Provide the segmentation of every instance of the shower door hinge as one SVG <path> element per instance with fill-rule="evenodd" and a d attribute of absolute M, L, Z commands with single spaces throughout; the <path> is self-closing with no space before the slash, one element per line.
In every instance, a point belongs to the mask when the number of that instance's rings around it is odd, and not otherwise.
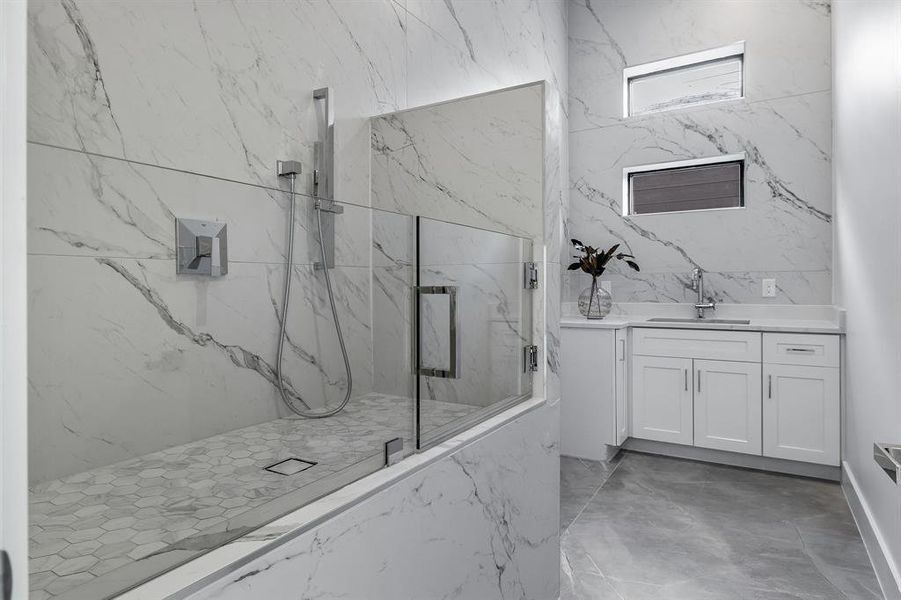
<path fill-rule="evenodd" d="M 534 345 L 524 346 L 523 353 L 523 372 L 538 372 L 538 346 Z"/>
<path fill-rule="evenodd" d="M 535 262 L 524 262 L 524 289 L 534 289 L 538 288 L 539 282 L 538 268 Z"/>

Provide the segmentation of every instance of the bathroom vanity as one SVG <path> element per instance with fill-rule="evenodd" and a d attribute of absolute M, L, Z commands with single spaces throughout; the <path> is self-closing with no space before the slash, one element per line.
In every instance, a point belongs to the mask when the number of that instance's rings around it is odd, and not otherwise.
<path fill-rule="evenodd" d="M 561 321 L 562 454 L 595 460 L 605 460 L 622 448 L 835 479 L 840 474 L 841 370 L 841 328 L 837 319 L 830 319 L 828 314 L 814 314 L 802 319 L 792 315 L 765 318 L 702 320 L 625 315 L 592 322 L 580 317 L 567 317 Z"/>

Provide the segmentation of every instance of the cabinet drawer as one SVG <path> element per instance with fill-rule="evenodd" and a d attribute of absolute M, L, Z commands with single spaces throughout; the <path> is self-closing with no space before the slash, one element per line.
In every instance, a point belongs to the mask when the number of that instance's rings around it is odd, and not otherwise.
<path fill-rule="evenodd" d="M 764 333 L 763 338 L 763 359 L 764 363 L 833 367 L 840 367 L 839 346 L 839 337 L 835 335 Z"/>
<path fill-rule="evenodd" d="M 743 332 L 733 331 L 637 328 L 633 332 L 633 354 L 641 355 L 749 362 L 761 362 L 761 334 L 756 332 Z"/>

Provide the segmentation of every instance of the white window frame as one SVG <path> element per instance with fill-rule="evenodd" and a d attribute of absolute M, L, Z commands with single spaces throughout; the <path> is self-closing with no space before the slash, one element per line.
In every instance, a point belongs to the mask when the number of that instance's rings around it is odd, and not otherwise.
<path fill-rule="evenodd" d="M 746 75 L 745 52 L 745 41 L 740 41 L 729 45 L 628 67 L 623 69 L 623 118 L 635 117 L 704 104 L 712 104 L 740 100 L 744 99 Z M 689 103 L 657 110 L 644 112 L 637 115 L 630 115 L 630 80 L 639 77 L 726 58 L 742 55 L 742 93 L 740 97 L 714 101 Z"/>
<path fill-rule="evenodd" d="M 630 186 L 630 175 L 636 173 L 643 173 L 671 169 L 717 164 L 736 162 L 740 161 L 746 165 L 746 153 L 740 153 L 702 158 L 690 159 L 635 166 L 623 168 L 622 187 L 622 204 L 623 216 L 632 218 L 649 216 L 692 213 L 733 210 L 742 210 L 746 208 L 746 201 L 740 207 L 729 207 L 648 213 L 634 214 L 632 210 L 632 196 Z M 742 197 L 744 201 L 744 179 L 741 183 L 742 187 Z"/>

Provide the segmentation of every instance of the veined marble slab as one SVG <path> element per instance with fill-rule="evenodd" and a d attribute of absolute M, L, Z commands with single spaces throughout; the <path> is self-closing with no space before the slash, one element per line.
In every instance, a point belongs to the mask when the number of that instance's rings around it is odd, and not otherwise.
<path fill-rule="evenodd" d="M 832 245 L 830 15 L 829 2 L 798 0 L 774 1 L 737 0 L 733 2 L 664 0 L 644 2 L 613 1 L 597 3 L 578 0 L 569 4 L 570 126 L 572 160 L 567 237 L 604 247 L 617 243 L 636 256 L 642 270 L 639 274 L 613 265 L 603 277 L 612 281 L 614 300 L 621 302 L 685 302 L 687 274 L 698 266 L 709 273 L 707 291 L 720 302 L 827 304 L 832 301 Z M 623 117 L 623 68 L 741 42 L 745 43 L 744 98 L 634 117 Z M 745 153 L 745 209 L 697 212 L 623 217 L 623 167 Z M 573 301 L 584 286 L 577 275 L 565 275 L 564 298 Z M 777 278 L 777 298 L 761 300 L 761 278 Z M 564 247 L 562 265 L 568 265 L 570 252 Z"/>
<path fill-rule="evenodd" d="M 539 79 L 546 79 L 561 97 L 565 96 L 567 87 L 565 62 L 567 50 L 565 27 L 567 4 L 563 2 L 466 2 L 449 4 L 427 0 L 407 0 L 405 5 L 410 14 L 408 21 L 408 100 L 411 106 L 423 105 L 480 92 L 487 89 L 516 85 Z M 540 77 L 534 77 L 538 64 L 543 73 Z"/>
<path fill-rule="evenodd" d="M 746 43 L 745 60 L 744 95 L 751 102 L 826 90 L 831 88 L 830 51 L 830 10 L 828 0 L 732 0 L 728 2 L 713 0 L 634 2 L 623 0 L 599 2 L 577 0 L 569 4 L 570 131 L 620 123 L 623 114 L 622 68 L 725 46 L 741 41 Z"/>
<path fill-rule="evenodd" d="M 596 246 L 621 242 L 623 249 L 636 256 L 643 272 L 629 272 L 613 264 L 607 277 L 617 282 L 612 289 L 616 301 L 680 301 L 684 296 L 688 273 L 697 266 L 715 275 L 708 280 L 708 293 L 723 301 L 749 302 L 761 296 L 759 275 L 775 274 L 780 294 L 776 301 L 821 304 L 831 302 L 832 223 L 829 136 L 830 97 L 827 92 L 752 104 L 721 105 L 646 116 L 617 125 L 573 134 L 573 175 L 569 235 Z M 623 216 L 623 167 L 673 160 L 745 152 L 745 208 L 672 214 Z"/>
<path fill-rule="evenodd" d="M 141 566 L 143 560 L 160 561 L 184 551 L 203 551 L 258 527 L 279 514 L 272 504 L 285 495 L 297 494 L 323 480 L 336 479 L 336 475 L 371 457 L 382 457 L 386 440 L 402 437 L 408 450 L 414 445 L 413 398 L 370 394 L 354 397 L 344 412 L 324 421 L 291 417 L 254 425 L 118 463 L 35 485 L 30 495 L 32 571 L 31 597 L 97 598 L 110 580 L 127 586 L 155 573 L 156 565 Z M 421 421 L 426 430 L 448 425 L 474 411 L 470 406 L 425 401 Z M 299 473 L 285 476 L 265 469 L 291 457 L 314 463 Z M 123 567 L 135 578 L 128 583 Z"/>
<path fill-rule="evenodd" d="M 203 176 L 34 144 L 29 144 L 29 254 L 41 254 L 175 260 L 175 218 L 192 218 L 224 222 L 228 227 L 228 253 L 230 262 L 282 263 L 285 259 L 290 196 L 284 181 L 280 190 L 244 185 Z M 398 239 L 411 235 L 404 219 L 395 215 L 372 215 L 370 209 L 344 204 L 344 212 L 335 218 L 335 264 L 347 266 L 369 266 L 371 240 Z M 313 199 L 297 194 L 296 199 L 294 264 L 311 265 L 321 260 Z M 48 173 L 47 164 L 55 167 Z M 377 230 L 371 222 L 380 224 Z"/>
<path fill-rule="evenodd" d="M 559 408 L 533 398 L 429 450 L 376 473 L 294 513 L 244 539 L 221 548 L 123 596 L 123 600 L 155 600 L 187 589 L 191 599 L 274 598 L 300 593 L 307 597 L 339 596 L 377 600 L 401 597 L 438 598 L 454 594 L 464 598 L 497 599 L 516 597 L 551 599 L 559 593 Z M 354 565 L 354 577 L 347 577 L 348 565 Z M 238 560 L 239 567 L 227 567 Z"/>
<path fill-rule="evenodd" d="M 97 3 L 40 1 L 29 4 L 29 140 L 36 141 L 277 188 L 276 159 L 297 159 L 312 165 L 312 144 L 317 136 L 312 90 L 329 85 L 339 108 L 336 129 L 337 193 L 364 205 L 369 183 L 365 172 L 353 166 L 365 163 L 368 155 L 368 116 L 405 107 L 405 10 L 390 0 L 329 3 L 320 1 L 286 5 L 271 3 L 138 3 L 122 1 Z"/>
<path fill-rule="evenodd" d="M 372 119 L 372 205 L 379 208 L 438 219 L 540 239 L 543 228 L 542 148 L 543 114 L 543 84 L 534 84 L 382 116 Z"/>
<path fill-rule="evenodd" d="M 30 319 L 31 467 L 33 481 L 42 481 L 206 437 L 244 425 L 270 420 L 285 412 L 275 386 L 274 365 L 284 271 L 284 265 L 234 263 L 227 278 L 216 280 L 183 280 L 175 275 L 173 261 L 75 257 L 31 256 L 30 261 Z M 315 407 L 340 401 L 347 382 L 321 273 L 306 264 L 295 267 L 294 294 L 289 319 L 284 370 L 288 386 Z M 342 329 L 347 339 L 356 393 L 366 393 L 372 386 L 370 268 L 340 266 L 331 272 Z"/>

